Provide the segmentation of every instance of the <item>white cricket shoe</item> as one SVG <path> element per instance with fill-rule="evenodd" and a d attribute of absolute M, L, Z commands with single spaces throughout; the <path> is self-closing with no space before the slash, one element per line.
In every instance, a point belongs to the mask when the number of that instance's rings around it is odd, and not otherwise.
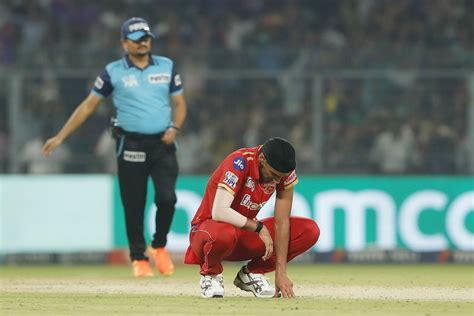
<path fill-rule="evenodd" d="M 224 289 L 223 278 L 222 274 L 217 274 L 219 275 L 211 275 L 201 276 L 200 282 L 201 290 L 201 297 L 206 298 L 222 298 L 224 295 Z"/>
<path fill-rule="evenodd" d="M 240 269 L 240 270 L 236 276 L 233 283 L 239 288 L 244 291 L 251 292 L 258 298 L 270 298 L 274 296 L 275 292 L 275 288 L 271 286 L 269 282 L 267 277 L 263 274 L 247 273 L 245 271 L 245 266 Z"/>

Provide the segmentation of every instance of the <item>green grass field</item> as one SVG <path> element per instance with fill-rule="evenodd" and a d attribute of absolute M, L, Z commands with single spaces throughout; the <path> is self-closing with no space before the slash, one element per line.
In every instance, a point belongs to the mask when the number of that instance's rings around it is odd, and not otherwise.
<path fill-rule="evenodd" d="M 226 265 L 224 271 L 226 295 L 224 299 L 203 299 L 199 297 L 198 266 L 178 266 L 175 275 L 171 277 L 156 276 L 148 279 L 133 279 L 129 267 L 119 266 L 0 266 L 0 315 L 131 315 L 135 314 L 168 315 L 256 315 L 264 316 L 277 315 L 458 315 L 474 315 L 474 267 L 468 265 L 307 265 L 291 264 L 288 272 L 295 285 L 296 299 L 256 299 L 250 293 L 242 292 L 233 286 L 232 281 L 240 265 Z"/>

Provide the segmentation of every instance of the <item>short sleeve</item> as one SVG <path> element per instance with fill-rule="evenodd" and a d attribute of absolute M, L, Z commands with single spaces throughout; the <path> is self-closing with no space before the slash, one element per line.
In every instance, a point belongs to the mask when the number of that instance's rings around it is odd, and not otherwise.
<path fill-rule="evenodd" d="M 183 88 L 181 78 L 179 73 L 177 73 L 177 72 L 174 65 L 173 64 L 172 73 L 172 77 L 170 85 L 170 95 L 175 95 L 180 94 L 183 90 Z"/>
<path fill-rule="evenodd" d="M 92 92 L 99 96 L 104 98 L 109 96 L 112 93 L 113 89 L 110 76 L 107 70 L 105 68 L 104 70 L 96 79 L 94 85 L 92 89 Z"/>
<path fill-rule="evenodd" d="M 277 186 L 277 191 L 282 191 L 292 187 L 298 183 L 298 178 L 294 169 L 289 175 L 283 178 Z"/>
<path fill-rule="evenodd" d="M 245 157 L 242 155 L 237 153 L 228 156 L 222 163 L 221 168 L 222 172 L 220 177 L 218 181 L 218 187 L 222 187 L 234 195 L 239 191 L 243 184 L 245 178 L 248 173 L 249 167 Z"/>

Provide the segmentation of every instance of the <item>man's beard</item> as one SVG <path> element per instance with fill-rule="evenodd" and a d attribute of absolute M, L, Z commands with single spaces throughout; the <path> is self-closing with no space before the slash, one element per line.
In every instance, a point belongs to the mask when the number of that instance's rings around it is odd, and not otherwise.
<path fill-rule="evenodd" d="M 260 164 L 259 166 L 260 182 L 261 183 L 268 184 L 266 183 L 271 183 L 273 181 L 272 178 L 268 177 L 265 177 L 263 174 L 263 168 Z"/>
<path fill-rule="evenodd" d="M 147 52 L 137 52 L 135 55 L 138 57 L 143 57 L 148 55 L 149 53 L 149 51 L 145 51 Z"/>
<path fill-rule="evenodd" d="M 146 49 L 145 51 L 139 51 L 141 50 L 136 51 L 133 55 L 136 57 L 140 58 L 146 56 L 150 53 L 150 49 Z M 142 48 L 147 48 L 145 47 L 139 47 Z"/>

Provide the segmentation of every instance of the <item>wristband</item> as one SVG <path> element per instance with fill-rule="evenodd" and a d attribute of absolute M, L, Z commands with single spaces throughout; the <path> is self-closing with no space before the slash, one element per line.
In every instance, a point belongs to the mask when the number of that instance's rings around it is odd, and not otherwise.
<path fill-rule="evenodd" d="M 172 125 L 174 126 L 169 127 L 175 129 L 177 133 L 178 132 L 180 131 L 180 128 L 176 126 Z"/>
<path fill-rule="evenodd" d="M 263 224 L 261 221 L 257 221 L 257 229 L 256 227 L 255 232 L 259 233 L 262 229 L 264 225 Z"/>

